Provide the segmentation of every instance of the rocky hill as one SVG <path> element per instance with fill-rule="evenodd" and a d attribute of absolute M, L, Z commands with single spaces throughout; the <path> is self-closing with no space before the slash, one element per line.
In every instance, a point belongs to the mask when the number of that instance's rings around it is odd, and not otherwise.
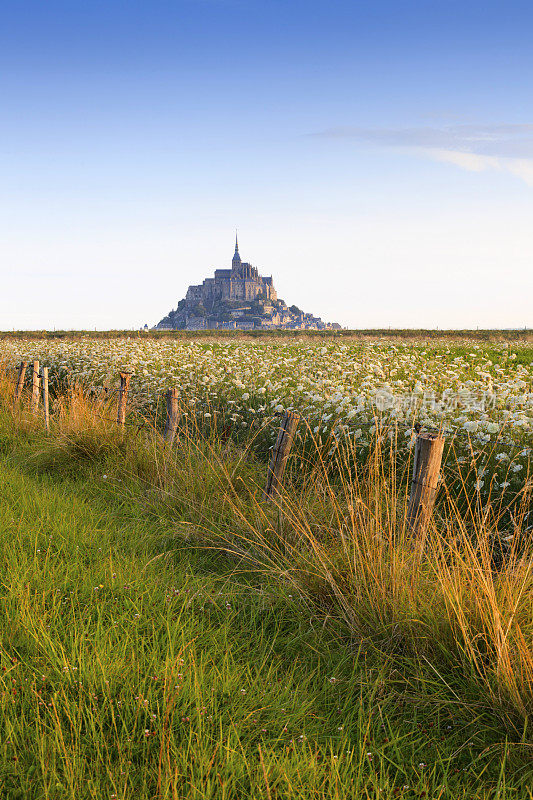
<path fill-rule="evenodd" d="M 317 329 L 340 328 L 337 323 L 325 323 L 318 317 L 304 312 L 295 305 L 287 306 L 285 302 L 277 297 L 272 277 L 262 277 L 255 266 L 241 260 L 237 239 L 230 269 L 216 269 L 212 278 L 206 278 L 202 284 L 189 286 L 185 298 L 179 301 L 177 308 L 170 311 L 157 325 L 155 329 L 184 329 L 189 330 L 212 329 L 249 329 L 253 328 L 272 329 Z"/>

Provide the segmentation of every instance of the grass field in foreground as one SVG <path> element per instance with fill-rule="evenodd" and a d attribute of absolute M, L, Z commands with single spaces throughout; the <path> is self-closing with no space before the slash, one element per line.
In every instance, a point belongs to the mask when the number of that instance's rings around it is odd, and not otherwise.
<path fill-rule="evenodd" d="M 265 573 L 246 571 L 226 556 L 175 537 L 176 517 L 153 503 L 147 511 L 147 488 L 122 460 L 119 449 L 90 452 L 82 433 L 61 447 L 27 425 L 16 429 L 11 414 L 0 418 L 0 526 L 3 560 L 0 642 L 0 710 L 3 735 L 0 744 L 0 797 L 5 798 L 141 798 L 416 798 L 531 798 L 530 748 L 517 737 L 510 741 L 494 716 L 473 697 L 459 696 L 454 674 L 437 674 L 423 664 L 399 660 L 350 638 L 342 626 L 328 623 L 284 584 Z M 215 500 L 207 483 L 194 489 L 204 504 L 201 519 Z M 188 510 L 189 519 L 201 516 L 197 505 Z"/>

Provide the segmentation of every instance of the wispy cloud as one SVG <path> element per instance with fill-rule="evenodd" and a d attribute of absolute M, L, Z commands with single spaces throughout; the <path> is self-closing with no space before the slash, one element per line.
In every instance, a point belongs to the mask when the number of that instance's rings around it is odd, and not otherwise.
<path fill-rule="evenodd" d="M 316 135 L 327 138 L 348 139 L 380 147 L 408 149 L 437 161 L 450 163 L 469 171 L 479 172 L 487 170 L 506 171 L 518 177 L 533 187 L 533 124 L 512 124 L 482 125 L 465 124 L 441 127 L 383 128 L 343 127 L 326 130 Z"/>

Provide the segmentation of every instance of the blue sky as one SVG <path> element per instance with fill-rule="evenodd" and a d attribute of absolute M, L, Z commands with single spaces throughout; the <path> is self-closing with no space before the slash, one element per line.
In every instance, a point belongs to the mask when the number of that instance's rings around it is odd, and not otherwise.
<path fill-rule="evenodd" d="M 530 41 L 533 6 L 515 2 L 357 2 L 305 0 L 175 0 L 171 2 L 19 2 L 0 4 L 0 264 L 3 290 L 0 299 L 0 328 L 111 328 L 155 324 L 185 293 L 187 287 L 230 263 L 235 226 L 239 228 L 242 256 L 273 277 L 281 297 L 323 317 L 351 327 L 533 327 L 533 113 L 533 54 Z"/>

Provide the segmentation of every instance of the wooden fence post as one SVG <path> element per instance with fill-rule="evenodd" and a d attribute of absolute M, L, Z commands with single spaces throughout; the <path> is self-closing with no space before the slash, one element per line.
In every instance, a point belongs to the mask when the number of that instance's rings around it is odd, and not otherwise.
<path fill-rule="evenodd" d="M 28 361 L 22 361 L 19 366 L 17 383 L 15 388 L 13 401 L 15 405 L 20 398 L 23 389 L 26 370 L 28 365 Z"/>
<path fill-rule="evenodd" d="M 167 413 L 164 434 L 165 441 L 170 445 L 172 445 L 177 429 L 179 409 L 179 392 L 177 388 L 172 388 L 167 391 L 166 396 L 166 407 Z"/>
<path fill-rule="evenodd" d="M 427 527 L 434 507 L 438 484 L 445 437 L 439 433 L 431 432 L 418 433 L 415 448 L 412 479 L 407 518 L 408 524 L 414 533 L 423 533 Z"/>
<path fill-rule="evenodd" d="M 31 413 L 36 414 L 38 409 L 39 403 L 39 399 L 40 391 L 39 393 L 40 384 L 39 365 L 39 361 L 35 360 L 33 363 L 32 388 L 31 407 Z"/>
<path fill-rule="evenodd" d="M 48 387 L 49 379 L 49 369 L 46 365 L 42 369 L 42 391 L 43 399 L 44 417 L 45 427 L 46 431 L 49 431 L 49 385 Z"/>
<path fill-rule="evenodd" d="M 273 449 L 268 470 L 264 499 L 268 500 L 272 500 L 279 496 L 281 489 L 283 476 L 295 433 L 300 419 L 299 415 L 294 412 L 288 411 L 283 416 L 276 443 Z"/>
<path fill-rule="evenodd" d="M 132 374 L 131 372 L 120 372 L 120 383 L 119 398 L 117 414 L 117 424 L 121 425 L 125 425 L 126 407 L 129 385 Z"/>

